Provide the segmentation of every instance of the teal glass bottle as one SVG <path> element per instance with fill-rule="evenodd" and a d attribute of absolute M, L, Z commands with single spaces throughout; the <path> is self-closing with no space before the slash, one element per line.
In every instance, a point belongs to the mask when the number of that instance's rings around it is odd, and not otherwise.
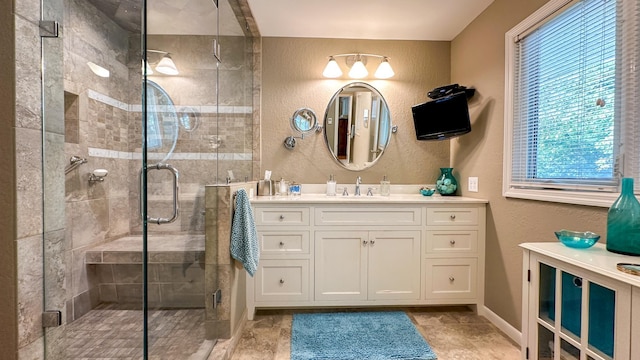
<path fill-rule="evenodd" d="M 441 173 L 439 177 L 436 182 L 436 189 L 440 194 L 444 196 L 455 195 L 458 185 L 456 178 L 452 175 L 453 168 L 440 168 Z"/>
<path fill-rule="evenodd" d="M 617 200 L 613 203 L 608 212 L 607 223 L 607 236 L 606 249 L 609 251 L 622 254 L 640 256 L 640 204 L 634 194 L 634 183 L 632 178 L 623 178 L 621 193 Z"/>

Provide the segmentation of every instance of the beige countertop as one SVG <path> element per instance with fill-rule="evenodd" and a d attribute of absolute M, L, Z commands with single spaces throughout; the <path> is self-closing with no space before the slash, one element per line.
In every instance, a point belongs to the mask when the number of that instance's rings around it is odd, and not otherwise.
<path fill-rule="evenodd" d="M 298 196 L 287 195 L 283 196 L 278 195 L 272 196 L 253 196 L 250 203 L 257 204 L 283 203 L 328 204 L 361 204 L 365 203 L 378 204 L 450 204 L 454 203 L 459 204 L 469 204 L 488 203 L 488 200 L 475 198 L 459 196 L 442 196 L 436 193 L 430 196 L 424 196 L 419 193 L 420 185 L 392 185 L 391 190 L 391 195 L 387 196 L 382 196 L 374 190 L 374 196 L 366 196 L 369 187 L 376 187 L 371 185 L 363 184 L 360 187 L 362 195 L 358 196 L 354 196 L 354 185 L 348 187 L 349 196 L 343 196 L 341 186 L 337 186 L 340 191 L 336 196 L 328 196 L 324 194 L 325 184 L 302 184 L 302 194 Z"/>

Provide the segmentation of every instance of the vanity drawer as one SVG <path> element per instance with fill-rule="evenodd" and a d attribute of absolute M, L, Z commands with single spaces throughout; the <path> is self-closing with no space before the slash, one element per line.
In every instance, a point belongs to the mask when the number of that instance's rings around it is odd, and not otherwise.
<path fill-rule="evenodd" d="M 421 208 L 401 207 L 377 207 L 374 206 L 366 208 L 362 207 L 352 208 L 348 207 L 330 208 L 315 208 L 315 224 L 320 226 L 331 225 L 391 225 L 414 226 L 421 225 L 422 221 L 421 216 Z"/>
<path fill-rule="evenodd" d="M 261 255 L 283 255 L 287 256 L 304 254 L 305 255 L 309 255 L 310 238 L 309 231 L 280 231 L 264 230 L 258 232 Z"/>
<path fill-rule="evenodd" d="M 445 226 L 452 225 L 456 226 L 465 225 L 478 225 L 478 208 L 427 208 L 427 225 L 432 226 Z"/>
<path fill-rule="evenodd" d="M 255 277 L 255 301 L 300 301 L 309 300 L 309 260 L 261 260 L 258 270 Z"/>
<path fill-rule="evenodd" d="M 463 259 L 426 259 L 425 278 L 426 299 L 471 299 L 476 297 L 477 293 L 477 259 L 473 258 Z"/>
<path fill-rule="evenodd" d="M 267 208 L 257 207 L 254 212 L 255 221 L 256 225 L 297 225 L 304 226 L 309 225 L 309 208 L 294 208 L 290 207 L 284 208 L 280 208 L 276 207 L 272 208 Z"/>
<path fill-rule="evenodd" d="M 478 244 L 478 232 L 474 230 L 432 230 L 426 232 L 426 243 L 425 250 L 427 254 L 432 253 L 460 254 L 463 253 L 476 253 Z"/>

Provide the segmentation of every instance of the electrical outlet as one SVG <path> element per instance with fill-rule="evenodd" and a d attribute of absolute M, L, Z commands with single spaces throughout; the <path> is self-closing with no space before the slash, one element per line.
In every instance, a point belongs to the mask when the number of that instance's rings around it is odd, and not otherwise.
<path fill-rule="evenodd" d="M 478 192 L 478 188 L 479 186 L 478 182 L 478 177 L 469 177 L 468 180 L 468 191 L 473 192 Z"/>

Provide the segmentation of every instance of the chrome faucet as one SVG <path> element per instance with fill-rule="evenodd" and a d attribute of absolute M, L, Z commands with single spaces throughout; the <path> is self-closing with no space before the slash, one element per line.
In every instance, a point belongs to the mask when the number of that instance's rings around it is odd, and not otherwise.
<path fill-rule="evenodd" d="M 361 178 L 359 175 L 356 179 L 355 190 L 354 196 L 360 196 L 361 194 L 360 190 Z"/>

